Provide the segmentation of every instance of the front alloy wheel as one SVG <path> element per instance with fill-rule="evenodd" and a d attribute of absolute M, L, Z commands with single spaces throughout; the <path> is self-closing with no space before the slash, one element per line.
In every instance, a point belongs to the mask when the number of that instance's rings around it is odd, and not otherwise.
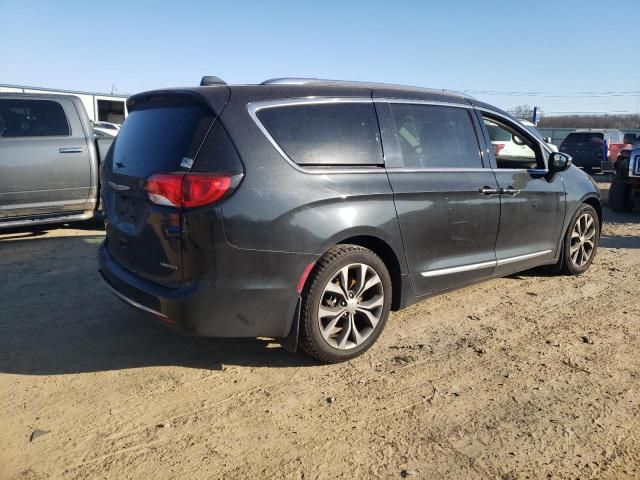
<path fill-rule="evenodd" d="M 595 210 L 591 205 L 583 204 L 574 215 L 566 234 L 563 245 L 563 256 L 560 262 L 563 273 L 571 275 L 577 275 L 586 271 L 591 264 L 596 253 L 600 235 L 600 223 L 599 218 Z"/>
<path fill-rule="evenodd" d="M 595 250 L 596 230 L 596 221 L 589 211 L 581 214 L 575 223 L 573 229 L 571 236 L 571 242 L 569 250 L 571 260 L 577 268 L 583 267 L 591 258 Z"/>

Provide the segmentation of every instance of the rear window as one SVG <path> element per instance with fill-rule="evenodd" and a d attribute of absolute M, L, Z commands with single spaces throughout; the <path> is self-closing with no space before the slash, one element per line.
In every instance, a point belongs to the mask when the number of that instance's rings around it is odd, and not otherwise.
<path fill-rule="evenodd" d="M 602 143 L 604 140 L 604 134 L 596 132 L 577 132 L 569 134 L 565 139 L 564 143 L 585 143 L 589 142 L 598 143 Z"/>
<path fill-rule="evenodd" d="M 0 137 L 35 137 L 58 136 L 70 136 L 70 130 L 68 122 L 62 106 L 58 102 L 49 100 L 13 99 L 2 99 L 0 103 Z"/>
<path fill-rule="evenodd" d="M 314 104 L 265 108 L 257 112 L 257 116 L 274 140 L 292 161 L 300 165 L 335 166 L 381 165 L 383 161 L 378 125 L 373 103 L 339 103 L 337 104 Z"/>
<path fill-rule="evenodd" d="M 112 166 L 113 172 L 130 176 L 145 178 L 156 172 L 169 172 L 190 169 L 196 154 L 213 119 L 212 112 L 204 107 L 190 105 L 183 106 L 159 107 L 135 110 L 130 112 L 120 131 L 114 144 Z"/>

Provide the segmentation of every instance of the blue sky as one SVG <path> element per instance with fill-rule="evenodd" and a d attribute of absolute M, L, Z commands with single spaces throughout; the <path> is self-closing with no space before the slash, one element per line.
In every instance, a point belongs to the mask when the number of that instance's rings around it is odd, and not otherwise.
<path fill-rule="evenodd" d="M 640 11 L 638 0 L 602 1 L 424 1 L 282 1 L 117 1 L 95 2 L 0 0 L 0 83 L 108 92 L 114 83 L 120 92 L 133 93 L 154 88 L 197 84 L 202 74 L 216 74 L 230 83 L 255 83 L 271 77 L 298 76 L 375 81 L 468 91 L 479 98 L 507 109 L 520 104 L 538 105 L 546 112 L 568 112 L 627 111 L 635 114 L 640 100 L 640 47 L 636 25 L 621 19 L 638 18 Z M 515 91 L 537 95 L 512 95 Z"/>

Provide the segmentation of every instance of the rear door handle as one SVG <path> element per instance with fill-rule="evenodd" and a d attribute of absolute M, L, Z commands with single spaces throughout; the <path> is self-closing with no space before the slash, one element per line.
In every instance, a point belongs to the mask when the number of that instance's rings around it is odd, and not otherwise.
<path fill-rule="evenodd" d="M 501 189 L 487 186 L 485 186 L 481 188 L 480 187 L 479 192 L 485 195 L 492 195 L 499 194 L 501 193 Z"/>
<path fill-rule="evenodd" d="M 63 154 L 66 153 L 82 153 L 83 149 L 80 147 L 60 147 L 59 149 L 59 153 Z"/>
<path fill-rule="evenodd" d="M 507 195 L 514 195 L 514 196 L 520 193 L 522 191 L 511 186 L 508 187 L 501 190 L 503 191 L 500 193 Z"/>

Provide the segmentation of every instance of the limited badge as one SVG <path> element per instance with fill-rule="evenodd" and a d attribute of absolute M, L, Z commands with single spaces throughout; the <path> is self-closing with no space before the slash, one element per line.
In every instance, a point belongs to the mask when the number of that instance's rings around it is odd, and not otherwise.
<path fill-rule="evenodd" d="M 185 157 L 181 160 L 180 167 L 190 169 L 193 165 L 193 159 Z"/>

